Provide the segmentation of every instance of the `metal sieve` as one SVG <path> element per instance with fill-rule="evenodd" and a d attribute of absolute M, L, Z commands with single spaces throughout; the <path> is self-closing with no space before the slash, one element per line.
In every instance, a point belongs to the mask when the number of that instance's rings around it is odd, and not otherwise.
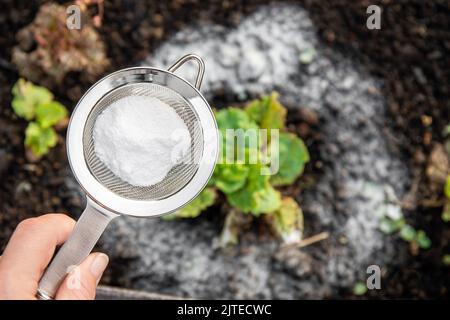
<path fill-rule="evenodd" d="M 121 214 L 143 217 L 158 216 L 176 211 L 196 197 L 206 185 L 213 172 L 218 153 L 218 137 L 217 126 L 212 110 L 199 91 L 204 73 L 204 61 L 195 54 L 188 54 L 180 59 L 166 71 L 150 67 L 137 67 L 120 70 L 111 74 L 100 80 L 90 88 L 80 100 L 72 114 L 67 133 L 67 149 L 70 166 L 77 180 L 87 195 L 87 206 L 77 223 L 72 234 L 56 255 L 40 280 L 38 291 L 38 299 L 52 299 L 66 274 L 73 268 L 80 264 L 89 254 L 110 221 Z M 119 178 L 98 159 L 94 150 L 93 129 L 97 116 L 117 100 L 128 96 L 140 96 L 155 97 L 174 109 L 187 126 L 191 140 L 190 150 L 178 164 L 174 166 L 162 181 L 154 185 L 146 187 L 133 186 Z M 199 66 L 195 86 L 173 73 L 188 60 L 196 61 Z"/>
<path fill-rule="evenodd" d="M 92 173 L 98 181 L 112 191 L 126 198 L 138 200 L 156 200 L 165 198 L 176 192 L 188 183 L 197 170 L 198 166 L 198 159 L 200 158 L 203 150 L 203 134 L 199 125 L 199 119 L 194 109 L 178 94 L 169 88 L 159 85 L 151 83 L 141 83 L 137 84 L 129 84 L 114 90 L 101 99 L 92 110 L 88 118 L 84 129 L 83 142 L 85 158 L 86 162 Z M 174 167 L 168 174 L 163 181 L 149 187 L 138 187 L 131 185 L 114 175 L 98 158 L 94 150 L 93 129 L 97 116 L 105 109 L 114 102 L 128 96 L 148 96 L 155 97 L 164 102 L 175 110 L 180 117 L 185 123 L 191 137 L 191 143 L 190 152 L 181 160 L 181 164 Z"/>

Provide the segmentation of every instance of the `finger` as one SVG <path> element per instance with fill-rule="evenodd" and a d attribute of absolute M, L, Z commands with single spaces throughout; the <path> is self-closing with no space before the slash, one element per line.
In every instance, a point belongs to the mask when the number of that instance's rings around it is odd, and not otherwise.
<path fill-rule="evenodd" d="M 13 234 L 3 254 L 0 264 L 0 297 L 6 299 L 33 299 L 37 290 L 39 280 L 52 257 L 54 253 L 56 246 L 61 244 L 68 238 L 72 231 L 75 224 L 74 220 L 67 216 L 62 214 L 48 214 L 35 218 L 26 219 L 19 224 Z"/>
<path fill-rule="evenodd" d="M 77 267 L 74 268 L 66 277 L 58 290 L 55 298 L 58 300 L 91 300 L 95 298 L 96 290 L 97 285 L 102 275 L 108 264 L 109 260 L 107 255 L 102 253 L 92 253 Z"/>

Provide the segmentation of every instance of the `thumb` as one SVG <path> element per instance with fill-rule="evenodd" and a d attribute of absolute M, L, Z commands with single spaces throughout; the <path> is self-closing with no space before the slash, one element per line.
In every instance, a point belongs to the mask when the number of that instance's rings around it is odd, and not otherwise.
<path fill-rule="evenodd" d="M 92 253 L 78 266 L 73 268 L 66 277 L 59 288 L 55 298 L 58 300 L 91 300 L 95 298 L 96 288 L 99 281 L 109 261 L 108 255 L 101 253 Z"/>

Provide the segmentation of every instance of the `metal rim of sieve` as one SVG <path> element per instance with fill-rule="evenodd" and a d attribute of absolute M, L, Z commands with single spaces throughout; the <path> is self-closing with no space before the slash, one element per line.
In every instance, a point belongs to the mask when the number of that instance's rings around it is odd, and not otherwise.
<path fill-rule="evenodd" d="M 97 204 L 99 209 L 103 209 L 115 213 L 136 216 L 157 216 L 172 212 L 182 207 L 196 197 L 206 185 L 212 174 L 218 155 L 218 141 L 217 125 L 212 111 L 209 105 L 198 89 L 201 82 L 201 67 L 202 59 L 198 60 L 199 64 L 199 74 L 195 87 L 185 80 L 173 73 L 182 64 L 193 57 L 199 59 L 196 55 L 190 55 L 181 59 L 171 67 L 168 71 L 151 67 L 136 67 L 119 70 L 101 79 L 88 90 L 79 101 L 72 114 L 67 133 L 67 150 L 69 163 L 76 179 L 89 198 Z M 196 114 L 203 138 L 203 149 L 195 172 L 182 188 L 162 198 L 148 200 L 142 199 L 135 199 L 121 195 L 113 191 L 100 182 L 93 174 L 86 160 L 86 155 L 84 151 L 84 139 L 85 127 L 92 111 L 100 101 L 116 90 L 135 84 L 142 84 L 157 85 L 172 91 L 186 101 Z"/>

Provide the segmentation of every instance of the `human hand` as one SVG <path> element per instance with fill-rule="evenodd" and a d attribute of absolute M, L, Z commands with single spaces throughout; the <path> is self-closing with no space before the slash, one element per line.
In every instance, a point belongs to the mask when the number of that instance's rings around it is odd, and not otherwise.
<path fill-rule="evenodd" d="M 0 299 L 36 299 L 36 295 L 39 281 L 54 254 L 56 246 L 64 243 L 72 232 L 76 222 L 64 214 L 47 214 L 39 217 L 27 219 L 23 221 L 18 225 L 10 239 L 0 259 Z M 69 273 L 60 286 L 54 298 L 60 300 L 67 299 L 94 299 L 97 285 L 108 263 L 108 256 L 102 253 L 92 253 L 76 268 Z"/>

